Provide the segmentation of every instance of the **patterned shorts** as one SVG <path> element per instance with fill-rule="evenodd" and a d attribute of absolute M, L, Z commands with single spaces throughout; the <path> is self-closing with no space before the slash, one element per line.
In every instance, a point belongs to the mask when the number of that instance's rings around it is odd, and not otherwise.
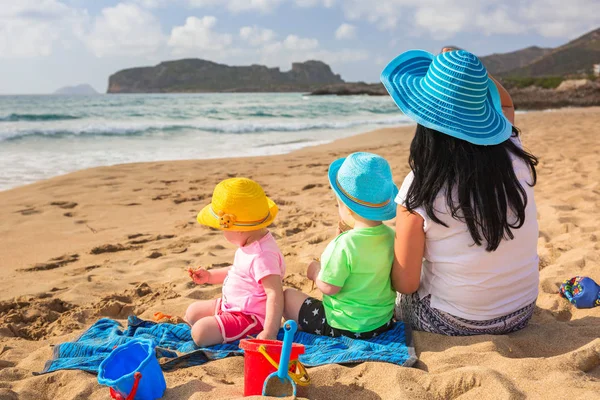
<path fill-rule="evenodd" d="M 356 339 L 370 339 L 377 336 L 382 333 L 388 331 L 392 326 L 391 320 L 380 327 L 368 332 L 353 332 L 331 327 L 326 320 L 325 311 L 322 301 L 310 297 L 305 300 L 300 309 L 298 319 L 299 325 L 303 331 L 318 335 L 334 337 L 344 336 Z"/>
<path fill-rule="evenodd" d="M 489 320 L 477 321 L 459 318 L 430 306 L 430 295 L 420 299 L 417 292 L 410 295 L 397 295 L 395 315 L 397 320 L 401 320 L 410 325 L 413 329 L 450 336 L 467 336 L 487 334 L 498 335 L 514 332 L 522 329 L 527 325 L 533 314 L 535 307 L 535 301 L 523 308 L 505 316 Z"/>

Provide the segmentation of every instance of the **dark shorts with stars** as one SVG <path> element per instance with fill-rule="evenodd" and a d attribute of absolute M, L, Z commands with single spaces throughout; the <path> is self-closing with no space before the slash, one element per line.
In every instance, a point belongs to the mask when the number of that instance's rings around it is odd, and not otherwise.
<path fill-rule="evenodd" d="M 298 323 L 303 331 L 318 335 L 334 337 L 345 336 L 355 339 L 370 339 L 377 336 L 382 333 L 388 331 L 392 326 L 391 320 L 377 329 L 367 332 L 355 332 L 334 328 L 329 325 L 326 319 L 324 306 L 322 301 L 310 297 L 305 300 L 300 309 L 298 317 Z"/>

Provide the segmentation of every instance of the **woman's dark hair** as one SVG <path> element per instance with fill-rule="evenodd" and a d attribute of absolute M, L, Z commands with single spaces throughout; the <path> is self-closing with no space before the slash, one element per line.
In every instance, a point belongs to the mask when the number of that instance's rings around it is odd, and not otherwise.
<path fill-rule="evenodd" d="M 414 178 L 406 197 L 406 208 L 411 212 L 419 206 L 424 208 L 429 218 L 439 224 L 446 226 L 435 214 L 434 202 L 440 191 L 445 190 L 447 208 L 452 218 L 465 222 L 476 245 L 480 246 L 485 242 L 487 251 L 495 251 L 503 238 L 514 239 L 512 229 L 518 229 L 525 223 L 525 209 L 528 201 L 526 193 L 514 172 L 511 154 L 525 162 L 529 167 L 532 177 L 531 187 L 536 184 L 537 176 L 535 167 L 539 160 L 509 139 L 497 145 L 485 146 L 470 143 L 417 124 L 416 133 L 410 148 L 409 164 L 414 174 Z M 509 222 L 509 209 L 516 218 L 515 222 Z M 518 137 L 519 131 L 513 127 L 513 137 Z"/>

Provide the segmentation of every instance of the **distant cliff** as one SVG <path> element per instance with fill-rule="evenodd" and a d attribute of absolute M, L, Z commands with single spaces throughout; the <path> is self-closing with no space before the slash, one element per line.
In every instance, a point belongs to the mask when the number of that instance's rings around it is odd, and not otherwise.
<path fill-rule="evenodd" d="M 163 62 L 153 67 L 132 68 L 120 71 L 109 77 L 108 93 L 175 93 L 198 92 L 280 92 L 311 91 L 324 85 L 345 83 L 340 76 L 333 73 L 328 65 L 319 61 L 308 61 L 301 63 L 293 63 L 291 71 L 281 72 L 279 68 L 270 68 L 261 65 L 241 66 L 230 66 L 200 59 L 185 59 L 181 60 Z"/>
<path fill-rule="evenodd" d="M 55 91 L 54 94 L 69 95 L 93 95 L 98 93 L 94 88 L 87 84 L 79 84 L 81 85 L 63 87 Z"/>
<path fill-rule="evenodd" d="M 310 95 L 336 95 L 340 96 L 353 95 L 363 95 L 380 96 L 388 94 L 384 86 L 380 83 L 373 83 L 355 82 L 357 83 L 348 82 L 348 83 L 329 85 L 327 85 L 313 91 Z"/>

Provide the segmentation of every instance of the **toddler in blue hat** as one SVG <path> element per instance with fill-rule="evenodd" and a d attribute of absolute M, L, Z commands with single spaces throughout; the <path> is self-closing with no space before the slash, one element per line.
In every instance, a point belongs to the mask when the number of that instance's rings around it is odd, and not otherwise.
<path fill-rule="evenodd" d="M 323 294 L 323 301 L 318 300 L 294 289 L 287 289 L 284 294 L 285 301 L 284 318 L 296 320 L 303 331 L 332 337 L 347 336 L 354 338 L 368 339 L 388 330 L 391 325 L 396 294 L 392 288 L 390 275 L 394 256 L 394 230 L 381 222 L 395 218 L 397 209 L 394 200 L 399 190 L 393 182 L 390 166 L 385 159 L 375 154 L 360 152 L 335 161 L 329 166 L 329 182 L 337 197 L 339 220 L 353 229 L 341 233 L 328 245 L 321 257 L 321 261 L 313 261 L 308 268 L 307 275 Z"/>

